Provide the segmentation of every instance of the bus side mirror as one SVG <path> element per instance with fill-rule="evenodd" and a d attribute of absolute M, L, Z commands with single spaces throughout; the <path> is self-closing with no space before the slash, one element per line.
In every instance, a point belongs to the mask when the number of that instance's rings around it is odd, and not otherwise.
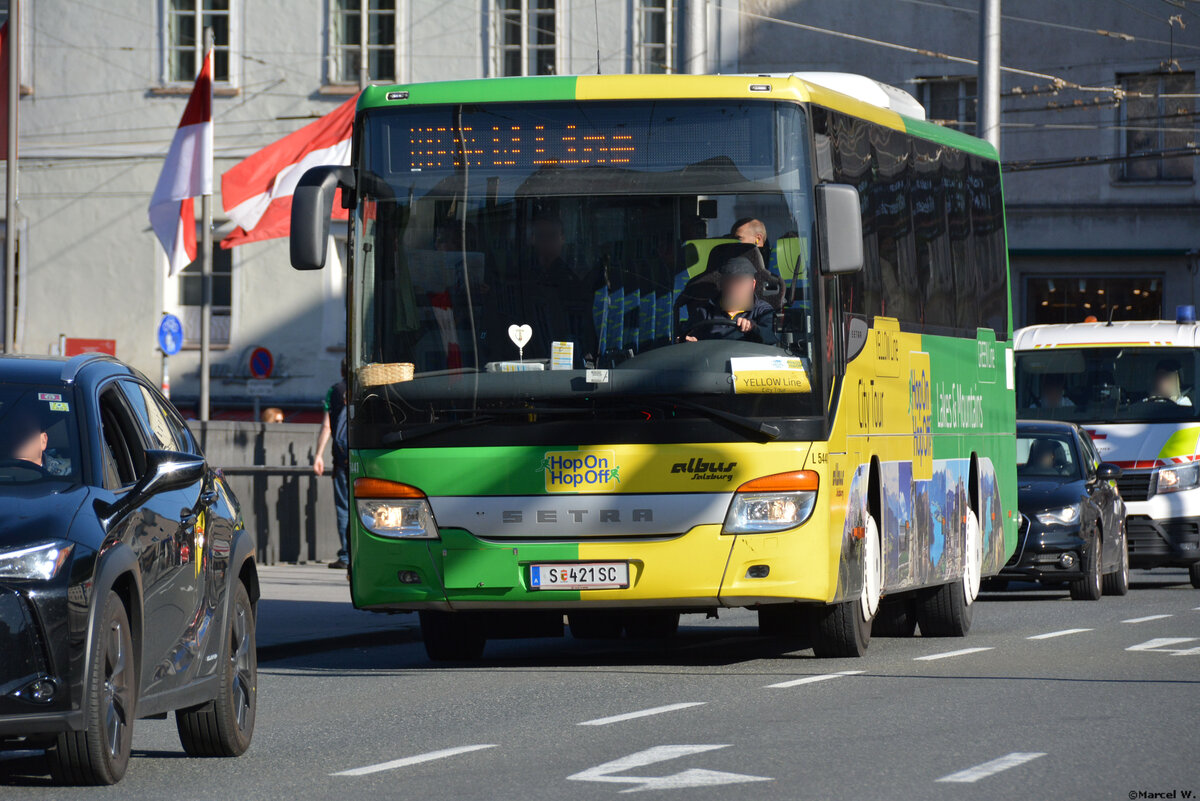
<path fill-rule="evenodd" d="M 814 188 L 816 212 L 820 242 L 821 270 L 826 275 L 848 274 L 860 271 L 864 263 L 862 224 L 859 193 L 855 187 L 842 184 L 821 184 Z"/>
<path fill-rule="evenodd" d="M 355 186 L 354 170 L 347 166 L 318 166 L 306 171 L 295 188 L 292 199 L 290 238 L 290 259 L 293 267 L 298 270 L 318 270 L 325 266 L 334 194 L 339 187 L 343 190 L 344 202 L 349 201 Z"/>

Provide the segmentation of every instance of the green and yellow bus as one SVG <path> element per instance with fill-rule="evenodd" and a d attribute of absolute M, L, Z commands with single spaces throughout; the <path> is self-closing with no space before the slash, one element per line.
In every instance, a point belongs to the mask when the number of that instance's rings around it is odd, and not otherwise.
<path fill-rule="evenodd" d="M 606 76 L 505 78 L 367 88 L 358 103 L 351 166 L 310 169 L 293 195 L 291 256 L 298 270 L 323 266 L 335 190 L 351 213 L 347 285 L 351 504 L 350 585 L 355 607 L 382 612 L 418 611 L 427 652 L 433 660 L 478 658 L 489 638 L 562 635 L 565 621 L 575 637 L 670 637 L 682 614 L 751 607 L 765 632 L 807 638 L 818 655 L 859 656 L 875 635 L 966 635 L 980 582 L 1008 561 L 1017 533 L 1011 317 L 1001 180 L 996 153 L 986 142 L 822 85 L 848 85 L 810 74 L 779 76 Z M 771 306 L 748 331 L 737 324 L 724 291 L 733 262 L 753 268 L 756 299 Z M 728 235 L 749 218 L 763 223 L 767 242 Z"/>

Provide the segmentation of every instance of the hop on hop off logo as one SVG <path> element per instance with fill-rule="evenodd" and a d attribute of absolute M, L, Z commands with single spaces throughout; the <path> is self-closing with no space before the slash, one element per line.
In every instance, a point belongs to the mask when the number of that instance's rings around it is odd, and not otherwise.
<path fill-rule="evenodd" d="M 596 451 L 562 451 L 546 452 L 538 471 L 545 474 L 545 488 L 547 492 L 593 492 L 614 491 L 620 483 L 620 475 L 614 452 L 610 450 Z"/>

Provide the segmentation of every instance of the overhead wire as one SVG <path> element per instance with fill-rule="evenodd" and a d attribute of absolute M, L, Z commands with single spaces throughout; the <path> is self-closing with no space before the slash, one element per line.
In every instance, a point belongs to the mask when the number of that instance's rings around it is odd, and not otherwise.
<path fill-rule="evenodd" d="M 1002 20 L 1036 25 L 1044 27 L 1100 36 L 1130 42 L 1144 42 L 1200 51 L 1200 45 L 1183 45 L 1166 40 L 1154 39 L 1118 31 L 1079 26 L 1006 14 L 1001 14 Z M 971 8 L 955 6 L 933 0 L 899 0 L 901 2 L 978 16 L 979 12 L 978 8 Z"/>

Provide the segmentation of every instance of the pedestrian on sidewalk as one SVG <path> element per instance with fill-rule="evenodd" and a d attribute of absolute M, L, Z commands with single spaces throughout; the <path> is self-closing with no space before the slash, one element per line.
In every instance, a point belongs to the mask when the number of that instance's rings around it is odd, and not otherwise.
<path fill-rule="evenodd" d="M 340 544 L 337 559 L 328 565 L 332 569 L 347 569 L 349 565 L 348 536 L 349 510 L 349 490 L 348 459 L 346 362 L 344 358 L 341 363 L 342 380 L 329 388 L 324 401 L 324 416 L 313 465 L 314 473 L 319 476 L 325 473 L 324 449 L 332 441 L 334 498 L 336 513 L 336 522 Z"/>

